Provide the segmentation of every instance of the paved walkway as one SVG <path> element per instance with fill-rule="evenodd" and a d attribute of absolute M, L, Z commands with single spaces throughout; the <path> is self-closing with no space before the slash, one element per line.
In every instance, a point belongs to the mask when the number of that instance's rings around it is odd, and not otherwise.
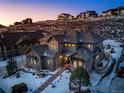
<path fill-rule="evenodd" d="M 61 68 L 57 73 L 52 76 L 45 82 L 43 82 L 45 83 L 41 85 L 38 89 L 33 92 L 34 93 L 40 93 L 47 87 L 60 75 L 65 71 L 65 68 Z"/>

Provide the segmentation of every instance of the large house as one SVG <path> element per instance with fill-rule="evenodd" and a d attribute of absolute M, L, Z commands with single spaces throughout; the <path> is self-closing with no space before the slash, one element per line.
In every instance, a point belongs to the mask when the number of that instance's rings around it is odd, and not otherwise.
<path fill-rule="evenodd" d="M 110 9 L 106 11 L 103 11 L 102 13 L 102 17 L 109 17 L 116 16 L 120 16 L 124 15 L 124 7 L 121 6 L 113 9 Z"/>
<path fill-rule="evenodd" d="M 74 18 L 75 17 L 70 14 L 64 13 L 60 13 L 62 14 L 58 15 L 58 19 L 56 19 L 60 21 L 67 20 L 73 20 Z"/>
<path fill-rule="evenodd" d="M 77 66 L 82 66 L 88 68 L 88 70 L 91 70 L 94 63 L 92 62 L 96 59 L 94 58 L 99 59 L 102 52 L 102 44 L 103 38 L 96 34 L 92 32 L 83 32 L 75 31 L 69 31 L 71 32 L 66 32 L 62 35 L 60 35 L 52 36 L 48 41 L 48 43 L 49 49 L 54 51 L 59 54 L 59 62 L 60 62 L 62 66 L 64 66 L 68 64 L 69 64 L 75 68 L 79 67 Z"/>
<path fill-rule="evenodd" d="M 31 48 L 26 54 L 31 56 L 31 58 L 34 58 L 36 62 L 29 63 L 30 65 L 29 66 L 37 68 L 38 65 L 38 68 L 49 68 L 53 70 L 61 66 L 65 67 L 70 66 L 74 68 L 76 68 L 80 66 L 82 66 L 88 70 L 89 71 L 93 68 L 95 68 L 95 63 L 96 65 L 103 56 L 102 48 L 103 50 L 102 44 L 103 38 L 100 36 L 92 32 L 84 32 L 74 31 L 65 32 L 65 33 L 61 35 L 55 35 L 50 37 L 47 42 L 47 45 L 36 46 Z M 31 62 L 30 60 L 29 62 Z M 48 48 L 45 48 L 46 47 Z"/>
<path fill-rule="evenodd" d="M 83 12 L 76 16 L 78 17 L 75 18 L 80 19 L 82 20 L 83 19 L 92 19 L 98 17 L 98 13 L 97 15 L 96 11 L 85 11 L 87 12 Z"/>
<path fill-rule="evenodd" d="M 38 45 L 40 44 L 40 40 L 45 37 L 44 36 L 42 33 L 43 32 L 38 31 L 36 32 L 9 32 L 1 33 L 0 38 L 0 57 L 8 57 L 15 56 L 20 54 L 24 54 L 23 53 L 25 50 L 26 49 L 31 46 L 34 45 Z"/>

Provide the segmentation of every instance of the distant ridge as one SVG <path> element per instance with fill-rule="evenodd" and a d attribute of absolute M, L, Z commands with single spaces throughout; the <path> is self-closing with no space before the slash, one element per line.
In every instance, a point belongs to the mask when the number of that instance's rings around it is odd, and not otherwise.
<path fill-rule="evenodd" d="M 6 28 L 6 26 L 5 26 L 1 24 L 0 23 L 0 28 Z"/>

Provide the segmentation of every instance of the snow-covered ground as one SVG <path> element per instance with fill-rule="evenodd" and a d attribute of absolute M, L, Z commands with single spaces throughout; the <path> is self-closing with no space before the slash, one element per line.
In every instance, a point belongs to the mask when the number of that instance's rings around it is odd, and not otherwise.
<path fill-rule="evenodd" d="M 90 79 L 91 84 L 93 88 L 98 84 L 102 76 L 94 72 L 92 72 L 90 76 L 91 76 Z"/>
<path fill-rule="evenodd" d="M 7 61 L 1 61 L 0 63 L 0 67 L 5 67 L 7 65 Z"/>
<path fill-rule="evenodd" d="M 52 85 L 50 85 L 43 91 L 41 92 L 44 93 L 69 93 L 69 81 L 70 75 L 71 73 L 67 70 L 65 71 L 51 83 L 56 86 L 53 88 L 52 89 Z"/>
<path fill-rule="evenodd" d="M 121 55 L 122 51 L 122 47 L 120 47 L 121 43 L 122 42 L 118 42 L 115 40 L 108 40 L 110 39 L 106 40 L 103 42 L 104 47 L 106 47 L 109 43 L 111 45 L 111 49 L 105 49 L 105 52 L 107 52 L 111 54 L 112 58 L 118 60 Z M 116 53 L 110 53 L 110 51 L 113 47 L 115 52 Z"/>
<path fill-rule="evenodd" d="M 96 74 L 97 73 L 93 73 L 91 74 L 92 78 L 91 76 L 92 89 L 91 87 L 92 91 L 91 93 L 109 93 L 109 90 L 113 79 L 115 78 L 116 74 L 115 72 L 116 66 L 117 63 L 115 63 L 114 69 L 112 71 L 109 75 L 105 77 L 99 82 L 100 78 L 102 77 Z M 107 52 L 111 54 L 112 58 L 112 59 L 116 59 L 116 62 L 119 62 L 117 61 L 120 57 L 122 52 L 122 48 L 120 47 L 121 43 L 122 42 L 118 42 L 115 40 L 105 40 L 103 43 L 103 44 L 105 47 L 105 52 Z M 112 49 L 106 49 L 106 47 L 109 43 L 113 49 L 114 48 L 115 53 L 110 53 L 110 50 Z"/>
<path fill-rule="evenodd" d="M 29 89 L 28 93 L 33 93 L 31 92 L 35 90 L 47 80 L 52 76 L 50 75 L 49 75 L 43 78 L 36 76 L 38 75 L 34 75 L 31 73 L 22 72 L 21 70 L 20 74 L 21 73 L 19 78 L 16 78 L 16 75 L 14 75 L 4 79 L 2 78 L 0 78 L 0 88 L 2 88 L 6 93 L 10 93 L 11 91 L 11 87 L 16 84 L 23 83 L 23 82 L 27 84 L 28 85 L 28 89 Z"/>
<path fill-rule="evenodd" d="M 100 83 L 96 86 L 96 90 L 100 92 L 98 93 L 108 93 L 109 89 L 113 79 L 115 78 L 116 74 L 114 71 L 116 70 L 114 70 L 110 73 L 112 74 L 110 74 L 106 77 L 102 79 Z M 114 67 L 114 69 L 115 69 L 115 68 Z"/>
<path fill-rule="evenodd" d="M 117 47 L 121 45 L 121 42 L 119 42 L 115 40 L 112 40 L 108 39 L 103 41 L 103 46 L 107 46 L 109 44 L 112 46 Z"/>

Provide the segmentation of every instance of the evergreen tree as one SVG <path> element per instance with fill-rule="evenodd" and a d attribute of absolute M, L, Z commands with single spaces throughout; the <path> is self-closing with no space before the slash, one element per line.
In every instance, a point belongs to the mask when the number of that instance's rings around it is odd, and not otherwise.
<path fill-rule="evenodd" d="M 14 74 L 17 70 L 17 66 L 16 61 L 11 58 L 8 62 L 8 65 L 6 67 L 8 74 L 9 75 L 10 75 Z"/>
<path fill-rule="evenodd" d="M 26 93 L 28 90 L 27 84 L 23 83 L 19 83 L 21 84 L 17 84 L 12 87 L 12 92 L 10 93 Z"/>
<path fill-rule="evenodd" d="M 78 85 L 79 93 L 81 93 L 81 86 L 83 85 L 84 86 L 88 86 L 90 83 L 90 76 L 86 69 L 82 68 L 83 67 L 79 67 L 73 71 L 70 78 L 70 81 L 76 82 L 77 80 Z"/>

